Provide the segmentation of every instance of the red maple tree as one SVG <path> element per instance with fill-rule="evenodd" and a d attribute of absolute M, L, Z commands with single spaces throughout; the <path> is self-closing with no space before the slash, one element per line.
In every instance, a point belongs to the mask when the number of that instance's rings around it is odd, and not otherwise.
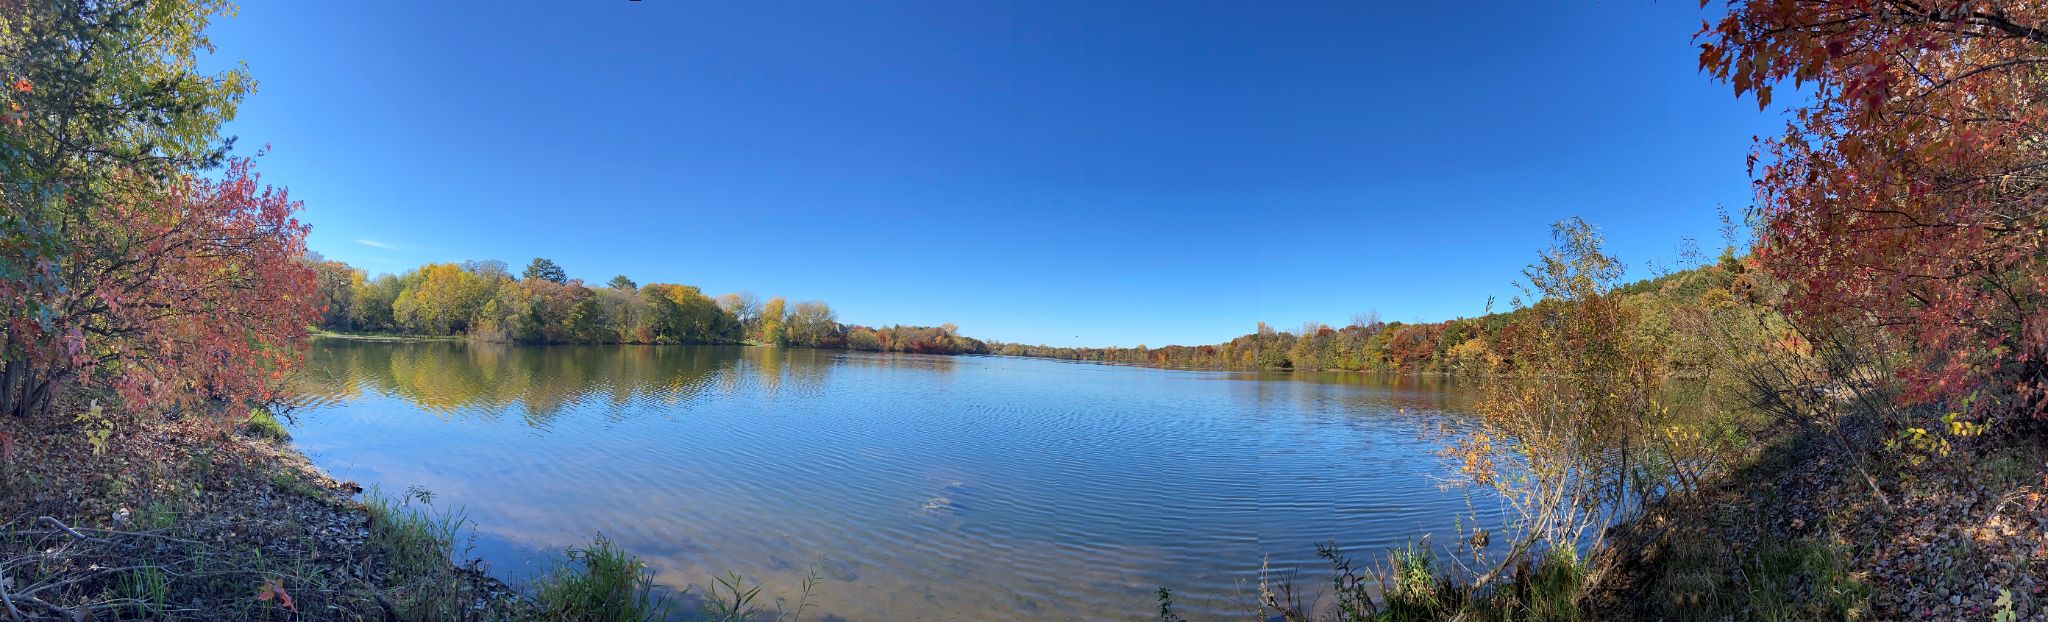
<path fill-rule="evenodd" d="M 7 366 L 4 405 L 20 415 L 45 406 L 53 389 L 69 381 L 107 389 L 131 409 L 143 410 L 247 405 L 276 399 L 286 373 L 300 361 L 307 324 L 313 319 L 314 274 L 304 261 L 307 227 L 293 216 L 300 206 L 283 191 L 261 185 L 248 160 L 231 160 L 217 180 L 188 176 L 165 185 L 137 179 L 121 199 L 107 201 L 69 232 L 67 261 L 58 269 L 63 287 L 44 290 L 40 314 L 15 316 L 6 333 L 17 355 Z"/>
<path fill-rule="evenodd" d="M 1791 82 L 1800 92 L 1783 135 L 1761 141 L 1751 161 L 1762 225 L 1756 253 L 1775 275 L 1795 285 L 1787 312 L 1803 322 L 1865 322 L 1909 343 L 1913 362 L 1904 373 L 1912 400 L 1925 401 L 1977 395 L 1981 406 L 2001 403 L 2038 418 L 2048 418 L 2048 239 L 2048 148 L 2048 6 L 2037 3 L 1888 0 L 1731 0 L 1727 17 L 1701 28 L 1701 68 L 1767 107 L 1774 87 Z"/>

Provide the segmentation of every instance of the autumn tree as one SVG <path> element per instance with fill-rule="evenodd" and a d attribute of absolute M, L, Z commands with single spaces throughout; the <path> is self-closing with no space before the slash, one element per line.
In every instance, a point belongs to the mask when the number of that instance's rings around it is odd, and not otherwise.
<path fill-rule="evenodd" d="M 1352 315 L 1350 326 L 1368 334 L 1379 330 L 1383 325 L 1380 313 L 1376 310 L 1370 310 Z"/>
<path fill-rule="evenodd" d="M 303 262 L 306 227 L 292 217 L 299 207 L 284 192 L 261 186 L 247 161 L 236 160 L 218 181 L 188 177 L 166 188 L 150 188 L 98 210 L 99 222 L 70 232 L 68 260 L 59 273 L 66 289 L 42 302 L 41 322 L 10 325 L 10 335 L 43 335 L 41 346 L 19 348 L 24 356 L 10 360 L 5 376 L 10 387 L 0 405 L 21 414 L 46 404 L 53 386 L 74 381 L 108 389 L 130 407 L 201 407 L 268 402 L 278 397 L 284 374 L 298 364 L 306 327 L 314 318 L 315 274 Z"/>
<path fill-rule="evenodd" d="M 540 332 L 538 338 L 528 340 L 552 343 L 566 343 L 576 341 L 570 317 L 576 305 L 594 296 L 595 292 L 583 286 L 580 281 L 574 280 L 560 284 L 542 280 L 518 284 L 532 293 L 534 300 L 528 310 Z"/>
<path fill-rule="evenodd" d="M 619 334 L 618 341 L 629 343 L 652 343 L 656 338 L 654 333 L 658 320 L 655 309 L 649 304 L 651 299 L 640 291 L 630 291 L 609 290 L 600 295 L 600 299 L 605 302 L 613 321 L 614 331 Z M 643 285 L 641 289 L 645 290 L 648 286 Z"/>
<path fill-rule="evenodd" d="M 463 333 L 494 292 L 495 283 L 484 276 L 468 270 L 457 264 L 430 264 L 399 278 L 407 284 L 393 303 L 393 321 L 427 335 L 447 335 Z"/>
<path fill-rule="evenodd" d="M 833 347 L 839 345 L 841 339 L 835 313 L 826 303 L 819 301 L 801 301 L 792 306 L 786 324 L 786 340 L 789 344 L 811 347 Z"/>
<path fill-rule="evenodd" d="M 1915 363 L 1904 371 L 1910 399 L 1924 401 L 1978 394 L 1978 416 L 1995 403 L 2037 418 L 2048 418 L 2048 250 L 2048 76 L 2048 7 L 2037 3 L 1894 0 L 1734 0 L 1727 16 L 1701 31 L 1701 68 L 1765 106 L 1777 87 L 1790 82 L 1811 95 L 1800 99 L 1783 134 L 1761 142 L 1752 158 L 1762 230 L 1755 255 L 1774 276 L 1791 286 L 1785 310 L 1796 322 L 1817 332 L 1842 324 L 1876 328 L 1908 344 Z"/>
<path fill-rule="evenodd" d="M 743 291 L 734 293 L 722 294 L 717 299 L 718 305 L 744 326 L 750 325 L 760 312 L 761 303 L 757 295 L 749 291 Z"/>
<path fill-rule="evenodd" d="M 321 326 L 343 330 L 355 330 L 355 318 L 360 314 L 354 309 L 356 293 L 362 289 L 366 280 L 364 273 L 340 261 L 330 261 L 313 257 L 307 260 L 315 275 L 314 307 L 319 313 L 318 321 Z"/>
<path fill-rule="evenodd" d="M 676 284 L 650 284 L 640 289 L 649 304 L 653 328 L 652 336 L 656 340 L 669 343 L 725 343 L 738 339 L 738 322 L 696 287 Z"/>
<path fill-rule="evenodd" d="M 881 351 L 887 349 L 887 345 L 882 341 L 878 332 L 868 327 L 857 327 L 847 332 L 847 347 L 852 350 L 873 351 Z"/>
<path fill-rule="evenodd" d="M 382 274 L 375 278 L 352 282 L 351 303 L 348 326 L 362 330 L 387 330 L 394 327 L 394 304 L 404 287 L 396 275 Z"/>
<path fill-rule="evenodd" d="M 616 326 L 616 316 L 624 303 L 614 304 L 612 300 L 622 297 L 637 299 L 635 293 L 612 289 L 608 289 L 595 295 L 586 297 L 572 305 L 567 316 L 567 331 L 575 341 L 583 343 L 614 343 L 618 341 L 620 332 Z"/>
<path fill-rule="evenodd" d="M 571 327 L 571 314 L 576 305 L 593 294 L 579 282 L 557 283 L 543 279 L 527 279 L 522 281 L 501 283 L 496 287 L 493 295 L 478 312 L 470 328 L 469 337 L 480 340 L 531 343 L 566 343 L 579 341 Z"/>
<path fill-rule="evenodd" d="M 227 7 L 223 2 L 166 0 L 162 2 L 24 2 L 0 4 L 0 202 L 0 330 L 4 330 L 4 370 L 0 370 L 0 409 L 20 414 L 46 407 L 54 387 L 71 381 L 106 390 L 136 408 L 258 401 L 271 398 L 275 380 L 295 362 L 297 341 L 312 313 L 313 276 L 304 264 L 303 227 L 292 216 L 298 204 L 260 184 L 247 161 L 228 162 L 220 130 L 252 83 L 240 68 L 209 74 L 197 69 L 198 54 L 211 48 L 203 33 L 211 17 Z"/>
<path fill-rule="evenodd" d="M 508 281 L 513 278 L 506 263 L 499 260 L 487 259 L 485 260 L 468 260 L 461 262 L 460 267 L 465 271 L 489 281 L 495 282 Z"/>
<path fill-rule="evenodd" d="M 469 326 L 468 336 L 472 339 L 490 342 L 537 342 L 545 340 L 543 326 L 537 313 L 539 300 L 530 284 L 548 282 L 538 279 L 529 279 L 496 288 L 491 298 L 485 303 Z"/>
<path fill-rule="evenodd" d="M 1515 299 L 1516 315 L 1496 338 L 1499 378 L 1487 384 L 1475 424 L 1459 443 L 1456 454 L 1473 483 L 1493 488 L 1518 515 L 1519 536 L 1512 538 L 1498 566 L 1477 578 L 1482 585 L 1547 546 L 1556 551 L 1575 553 L 1591 532 L 1597 549 L 1600 525 L 1642 505 L 1643 496 L 1662 487 L 1655 454 L 1647 449 L 1666 376 L 1660 352 L 1641 339 L 1636 316 L 1613 289 L 1623 264 L 1602 252 L 1599 235 L 1582 220 L 1572 219 L 1554 225 L 1554 244 L 1524 271 L 1526 295 Z"/>
<path fill-rule="evenodd" d="M 782 345 L 785 341 L 784 323 L 785 319 L 785 301 L 781 296 L 772 297 L 764 304 L 757 320 L 752 337 L 756 341 L 771 345 Z"/>

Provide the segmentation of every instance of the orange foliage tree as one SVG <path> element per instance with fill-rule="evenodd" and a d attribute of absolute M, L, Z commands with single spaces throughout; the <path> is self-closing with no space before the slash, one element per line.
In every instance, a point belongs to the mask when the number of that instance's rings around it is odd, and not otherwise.
<path fill-rule="evenodd" d="M 166 0 L 155 2 L 0 2 L 0 117 L 0 285 L 0 412 L 24 414 L 46 409 L 57 387 L 83 384 L 139 410 L 268 400 L 299 350 L 298 340 L 312 314 L 313 277 L 303 261 L 305 228 L 292 217 L 298 205 L 259 184 L 247 161 L 233 161 L 220 129 L 253 83 L 242 69 L 202 72 L 198 59 L 212 47 L 204 34 L 211 17 L 229 9 L 221 0 Z"/>
<path fill-rule="evenodd" d="M 299 361 L 307 325 L 315 319 L 313 271 L 304 263 L 306 226 L 293 217 L 299 206 L 282 191 L 262 186 L 246 160 L 231 161 L 218 181 L 189 176 L 166 187 L 138 183 L 133 198 L 112 199 L 95 211 L 95 218 L 69 231 L 67 259 L 58 270 L 63 286 L 44 293 L 33 317 L 15 317 L 6 330 L 12 354 L 4 376 L 9 385 L 4 405 L 19 415 L 45 406 L 54 387 L 72 380 L 108 390 L 133 409 L 190 408 L 267 402 L 277 397 L 285 374 Z"/>
<path fill-rule="evenodd" d="M 1902 374 L 1914 402 L 1978 395 L 1978 406 L 1998 405 L 2048 419 L 2048 228 L 2048 148 L 2048 4 L 1927 0 L 1732 0 L 1726 18 L 1702 27 L 1701 68 L 1767 106 L 1774 86 L 1790 82 L 1805 90 L 1782 135 L 1762 141 L 1751 161 L 1762 228 L 1756 254 L 1776 276 L 1793 286 L 1785 311 L 1809 326 L 1845 322 L 1880 328 L 1910 346 L 1913 362 Z"/>
<path fill-rule="evenodd" d="M 1591 226 L 1576 218 L 1553 225 L 1554 245 L 1525 270 L 1528 303 L 1518 296 L 1513 302 L 1519 311 L 1495 338 L 1495 379 L 1487 384 L 1473 423 L 1451 453 L 1474 483 L 1495 489 L 1516 518 L 1517 531 L 1496 566 L 1475 579 L 1481 586 L 1548 546 L 1551 552 L 1574 555 L 1582 544 L 1592 553 L 1604 545 L 1603 523 L 1625 519 L 1658 493 L 1671 491 L 1672 456 L 1653 450 L 1653 430 L 1668 411 L 1659 403 L 1669 374 L 1659 349 L 1648 339 L 1640 317 L 1614 289 L 1623 264 L 1601 250 L 1602 239 Z"/>

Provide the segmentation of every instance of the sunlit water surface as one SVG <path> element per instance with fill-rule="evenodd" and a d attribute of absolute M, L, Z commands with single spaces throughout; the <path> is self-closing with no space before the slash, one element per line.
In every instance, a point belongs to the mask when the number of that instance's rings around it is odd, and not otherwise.
<path fill-rule="evenodd" d="M 661 346 L 497 346 L 320 339 L 315 341 L 306 374 L 314 400 L 295 414 L 294 441 L 330 474 L 387 490 L 431 489 L 436 507 L 461 507 L 474 523 L 475 555 L 515 583 L 551 566 L 563 550 L 601 533 L 646 560 L 662 583 L 702 594 L 712 575 L 736 572 L 763 584 L 763 604 L 794 597 L 813 566 L 823 577 L 807 620 L 1139 620 L 1156 618 L 1155 589 L 1172 587 L 1182 613 L 1194 619 L 1241 619 L 1264 559 L 1276 570 L 1300 567 L 1305 588 L 1326 584 L 1314 545 L 1331 540 L 1368 558 L 1429 532 L 1441 543 L 1455 537 L 1453 520 L 1478 508 L 1485 523 L 1499 514 L 1478 492 L 1441 486 L 1452 474 L 1438 455 L 1441 425 L 1457 425 L 1470 403 L 1470 391 L 1437 379 L 1351 374 L 1259 374 L 1175 371 L 998 357 L 954 357 L 761 348 Z"/>

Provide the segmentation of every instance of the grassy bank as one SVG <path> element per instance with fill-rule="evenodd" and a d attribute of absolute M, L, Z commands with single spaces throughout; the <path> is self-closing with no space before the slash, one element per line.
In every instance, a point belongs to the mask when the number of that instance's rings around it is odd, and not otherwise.
<path fill-rule="evenodd" d="M 1847 446 L 1821 435 L 1806 434 L 1784 437 L 1752 462 L 1699 495 L 1662 504 L 1637 521 L 1621 526 L 1609 581 L 1588 597 L 1607 618 L 1815 620 L 1910 619 L 1997 620 L 2048 620 L 2048 583 L 2041 578 L 2044 557 L 2048 557 L 2048 498 L 2048 449 L 2037 434 L 1958 435 L 1939 448 L 1913 448 L 1874 438 Z"/>
<path fill-rule="evenodd" d="M 1690 494 L 1663 498 L 1634 519 L 1610 527 L 1608 544 L 1595 559 L 1545 552 L 1484 587 L 1474 587 L 1474 567 L 1457 559 L 1474 555 L 1469 537 L 1450 544 L 1422 542 L 1385 552 L 1377 563 L 1362 563 L 1331 547 L 1318 550 L 1329 565 L 1321 581 L 1293 582 L 1262 572 L 1247 619 L 1346 622 L 1432 620 L 1739 620 L 1814 621 L 1915 619 L 1993 621 L 2048 620 L 2048 536 L 2048 446 L 2038 434 L 1959 434 L 1921 449 L 1888 442 L 1879 434 L 1847 439 L 1869 422 L 1852 422 L 1764 439 L 1739 465 Z M 1160 622 L 1186 622 L 1174 612 L 1170 592 L 1161 591 Z M 1317 577 L 1316 569 L 1301 569 L 1303 577 Z"/>
<path fill-rule="evenodd" d="M 598 534 L 590 544 L 566 550 L 554 568 L 525 585 L 511 586 L 491 576 L 483 563 L 468 556 L 466 514 L 438 502 L 430 490 L 387 491 L 334 480 L 291 447 L 284 421 L 263 409 L 236 416 L 135 416 L 112 412 L 68 393 L 41 417 L 0 417 L 0 514 L 12 519 L 0 524 L 0 619 L 49 620 L 297 620 L 633 621 L 683 619 L 729 622 L 770 620 L 796 622 L 811 608 L 809 589 L 790 604 L 767 605 L 752 581 L 736 575 L 682 592 L 659 586 L 638 558 Z"/>
<path fill-rule="evenodd" d="M 325 476 L 283 442 L 283 428 L 267 412 L 247 417 L 135 417 L 66 396 L 44 417 L 0 417 L 7 448 L 0 472 L 0 513 L 12 518 L 0 526 L 0 568 L 5 571 L 0 602 L 18 619 L 344 620 L 361 619 L 526 619 L 530 604 L 474 566 L 454 565 L 458 516 L 411 500 L 389 498 Z"/>

